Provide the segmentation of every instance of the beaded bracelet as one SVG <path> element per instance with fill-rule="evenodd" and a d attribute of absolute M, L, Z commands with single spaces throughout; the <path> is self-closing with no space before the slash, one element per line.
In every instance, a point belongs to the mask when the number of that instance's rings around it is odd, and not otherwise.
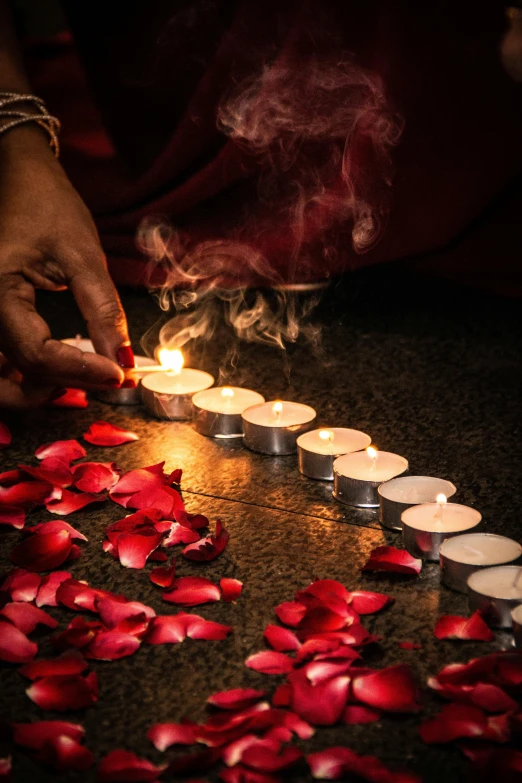
<path fill-rule="evenodd" d="M 58 133 L 60 129 L 60 121 L 49 113 L 43 100 L 35 95 L 10 92 L 0 92 L 0 136 L 14 128 L 30 122 L 35 122 L 48 134 L 51 147 L 57 158 L 59 154 L 59 146 Z M 28 103 L 34 106 L 35 112 L 29 112 L 16 107 L 21 103 Z"/>

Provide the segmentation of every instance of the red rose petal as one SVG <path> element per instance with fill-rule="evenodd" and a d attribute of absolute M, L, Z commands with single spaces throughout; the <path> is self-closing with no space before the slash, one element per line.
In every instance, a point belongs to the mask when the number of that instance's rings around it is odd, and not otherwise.
<path fill-rule="evenodd" d="M 66 571 L 55 571 L 50 574 L 43 577 L 35 601 L 37 607 L 46 606 L 57 606 L 58 602 L 56 598 L 56 593 L 60 585 L 65 581 L 71 578 L 71 574 Z"/>
<path fill-rule="evenodd" d="M 51 533 L 36 533 L 15 547 L 11 553 L 11 560 L 14 564 L 35 572 L 53 570 L 68 559 L 71 549 L 71 536 L 67 531 L 63 530 Z"/>
<path fill-rule="evenodd" d="M 173 522 L 170 528 L 168 537 L 164 540 L 162 545 L 166 548 L 180 544 L 190 544 L 200 540 L 200 534 L 196 531 L 182 525 L 177 522 Z"/>
<path fill-rule="evenodd" d="M 292 627 L 298 626 L 305 616 L 307 611 L 306 607 L 301 603 L 295 601 L 293 602 L 284 602 L 275 608 L 275 614 L 281 622 Z"/>
<path fill-rule="evenodd" d="M 342 717 L 343 723 L 350 725 L 366 724 L 378 721 L 380 719 L 381 715 L 380 711 L 360 705 L 348 705 L 345 710 Z"/>
<path fill-rule="evenodd" d="M 237 579 L 227 578 L 222 578 L 219 583 L 221 590 L 223 600 L 227 603 L 237 600 L 241 594 L 243 587 L 243 583 Z"/>
<path fill-rule="evenodd" d="M 421 778 L 412 773 L 403 772 L 393 773 L 376 757 L 368 756 L 360 756 L 348 748 L 342 747 L 333 747 L 325 750 L 309 754 L 306 759 L 309 765 L 312 775 L 315 779 L 328 780 L 337 780 L 341 778 L 354 776 L 371 783 L 422 783 Z"/>
<path fill-rule="evenodd" d="M 29 602 L 35 600 L 42 579 L 39 575 L 21 568 L 16 568 L 11 570 L 2 584 L 0 589 L 9 593 L 10 597 L 15 601 L 24 601 Z"/>
<path fill-rule="evenodd" d="M 39 750 L 51 739 L 56 736 L 66 736 L 78 742 L 83 738 L 85 731 L 81 725 L 63 721 L 53 721 L 43 721 L 31 723 L 15 723 L 11 724 L 13 735 L 13 742 L 18 745 L 34 750 Z"/>
<path fill-rule="evenodd" d="M 176 568 L 174 563 L 171 567 L 158 567 L 151 570 L 150 577 L 152 583 L 156 585 L 167 589 L 172 587 L 175 580 Z"/>
<path fill-rule="evenodd" d="M 303 591 L 298 591 L 296 598 L 299 602 L 303 596 L 310 595 L 314 596 L 327 603 L 332 596 L 341 599 L 344 603 L 348 603 L 351 595 L 344 585 L 336 580 L 328 579 L 316 580 Z"/>
<path fill-rule="evenodd" d="M 13 602 L 5 605 L 0 612 L 0 614 L 12 622 L 20 631 L 26 635 L 30 633 L 40 624 L 44 625 L 52 629 L 58 627 L 58 621 L 41 609 L 26 602 Z"/>
<path fill-rule="evenodd" d="M 25 513 L 23 509 L 13 506 L 5 505 L 7 506 L 0 506 L 0 525 L 8 525 L 13 527 L 16 529 L 23 529 L 25 522 Z"/>
<path fill-rule="evenodd" d="M 110 783 L 113 781 L 155 781 L 158 776 L 166 769 L 167 765 L 156 766 L 147 760 L 138 757 L 133 753 L 123 750 L 118 749 L 111 752 L 101 760 L 98 771 L 98 780 L 102 783 Z"/>
<path fill-rule="evenodd" d="M 31 680 L 35 680 L 44 677 L 56 675 L 67 675 L 80 674 L 87 669 L 88 665 L 82 655 L 77 650 L 71 650 L 66 652 L 60 657 L 52 659 L 42 659 L 34 660 L 23 666 L 18 670 L 21 675 Z"/>
<path fill-rule="evenodd" d="M 140 533 L 123 533 L 118 537 L 117 548 L 118 558 L 123 566 L 129 568 L 140 569 L 144 567 L 149 557 L 160 544 L 164 535 L 151 528 Z"/>
<path fill-rule="evenodd" d="M 72 482 L 72 474 L 69 467 L 69 462 L 59 458 L 51 457 L 42 460 L 41 466 L 36 467 L 25 465 L 19 465 L 19 468 L 25 473 L 30 475 L 34 478 L 49 483 L 53 486 L 62 488 L 70 486 Z"/>
<path fill-rule="evenodd" d="M 148 631 L 144 640 L 147 644 L 163 644 L 170 643 L 174 644 L 182 642 L 186 637 L 186 627 L 184 619 L 187 616 L 180 612 L 178 615 L 158 616 L 151 620 Z"/>
<path fill-rule="evenodd" d="M 207 703 L 215 707 L 226 710 L 241 710 L 252 705 L 260 700 L 266 695 L 266 691 L 248 688 L 244 689 L 234 689 L 213 694 L 207 699 Z"/>
<path fill-rule="evenodd" d="M 253 768 L 257 771 L 268 772 L 276 772 L 293 766 L 302 756 L 302 752 L 299 748 L 290 746 L 285 748 L 280 752 L 271 747 L 270 741 L 264 740 L 259 740 L 254 744 L 252 744 L 244 750 L 241 759 L 242 763 Z"/>
<path fill-rule="evenodd" d="M 399 642 L 398 645 L 401 649 L 408 650 L 419 650 L 423 648 L 423 645 L 419 643 L 415 643 L 411 641 L 405 641 L 403 642 Z"/>
<path fill-rule="evenodd" d="M 148 489 L 134 494 L 127 502 L 127 507 L 139 509 L 144 509 L 149 507 L 154 508 L 161 512 L 162 516 L 169 519 L 173 517 L 177 509 L 183 509 L 183 503 L 179 494 L 176 490 L 167 486 L 163 486 L 159 488 Z"/>
<path fill-rule="evenodd" d="M 0 450 L 10 445 L 12 441 L 12 436 L 10 431 L 6 424 L 0 421 Z"/>
<path fill-rule="evenodd" d="M 96 599 L 96 608 L 100 616 L 101 621 L 107 628 L 111 629 L 115 628 L 127 619 L 143 615 L 148 618 L 155 617 L 155 612 L 151 607 L 136 601 L 128 601 L 125 599 L 120 600 L 112 597 L 101 597 Z"/>
<path fill-rule="evenodd" d="M 294 666 L 294 661 L 288 656 L 280 652 L 270 651 L 263 651 L 252 655 L 245 661 L 245 665 L 249 668 L 264 674 L 286 674 L 292 671 Z"/>
<path fill-rule="evenodd" d="M 185 615 L 186 629 L 187 636 L 194 640 L 219 641 L 225 639 L 229 634 L 233 632 L 233 627 L 210 621 L 205 620 L 197 615 Z"/>
<path fill-rule="evenodd" d="M 277 688 L 274 692 L 272 699 L 272 705 L 275 707 L 287 707 L 290 705 L 292 689 L 290 685 L 286 683 L 284 683 Z"/>
<path fill-rule="evenodd" d="M 133 432 L 125 430 L 108 422 L 102 421 L 97 421 L 90 425 L 89 429 L 83 434 L 83 438 L 89 443 L 94 445 L 106 447 L 119 445 L 138 440 L 138 435 Z"/>
<path fill-rule="evenodd" d="M 88 622 L 81 617 L 77 617 L 72 620 L 67 629 L 53 638 L 53 644 L 58 649 L 75 648 L 84 651 L 95 638 L 97 632 L 102 630 L 102 624 L 97 621 Z"/>
<path fill-rule="evenodd" d="M 51 766 L 60 773 L 66 772 L 70 770 L 79 771 L 84 771 L 90 768 L 94 762 L 94 755 L 89 749 L 67 735 L 58 735 L 50 738 L 42 748 L 38 754 L 38 759 Z"/>
<path fill-rule="evenodd" d="M 292 651 L 297 651 L 301 647 L 301 643 L 295 634 L 287 629 L 273 625 L 268 625 L 264 633 L 264 638 L 273 649 L 279 652 Z"/>
<path fill-rule="evenodd" d="M 156 465 L 140 469 L 132 470 L 124 474 L 114 486 L 110 492 L 111 497 L 114 502 L 126 507 L 134 495 L 145 490 L 160 489 L 165 483 L 165 476 L 163 470 L 164 462 Z"/>
<path fill-rule="evenodd" d="M 206 578 L 202 577 L 181 577 L 174 581 L 172 591 L 162 593 L 163 600 L 182 606 L 193 606 L 205 603 L 219 601 L 221 597 L 221 592 L 218 586 Z"/>
<path fill-rule="evenodd" d="M 173 745 L 191 745 L 197 743 L 197 724 L 189 723 L 183 723 L 179 724 L 171 723 L 160 723 L 152 726 L 147 733 L 147 737 L 154 745 L 157 750 L 163 752 Z"/>
<path fill-rule="evenodd" d="M 46 508 L 49 512 L 60 515 L 67 515 L 75 512 L 93 503 L 98 503 L 105 500 L 107 496 L 102 496 L 85 493 L 75 493 L 68 490 L 64 489 L 60 499 L 50 501 L 46 503 Z"/>
<path fill-rule="evenodd" d="M 63 581 L 58 587 L 56 591 L 56 599 L 57 603 L 75 611 L 79 611 L 86 610 L 96 612 L 96 599 L 102 595 L 106 595 L 105 591 L 100 591 L 90 587 L 87 583 L 81 582 L 71 578 Z"/>
<path fill-rule="evenodd" d="M 61 497 L 61 490 L 53 488 L 50 483 L 39 481 L 21 481 L 20 483 L 5 487 L 0 487 L 0 506 L 18 507 L 24 509 L 30 509 L 36 506 L 41 505 L 53 498 Z"/>
<path fill-rule="evenodd" d="M 199 562 L 207 562 L 216 558 L 225 548 L 229 539 L 229 535 L 219 520 L 216 523 L 216 533 L 187 546 L 182 553 L 185 558 Z"/>
<path fill-rule="evenodd" d="M 347 676 L 336 677 L 315 686 L 310 683 L 302 671 L 295 671 L 287 677 L 292 689 L 290 705 L 292 710 L 299 716 L 313 725 L 333 725 L 339 721 L 345 708 L 349 689 L 350 680 Z"/>
<path fill-rule="evenodd" d="M 409 553 L 404 550 L 400 550 L 392 546 L 380 546 L 371 551 L 370 557 L 366 564 L 360 569 L 363 571 L 385 571 L 417 576 L 420 572 L 422 568 L 422 560 L 413 558 Z"/>
<path fill-rule="evenodd" d="M 28 697 L 42 709 L 60 711 L 80 709 L 91 706 L 98 701 L 98 688 L 96 674 L 93 672 L 85 678 L 80 675 L 54 675 L 42 678 L 32 683 L 26 690 Z"/>
<path fill-rule="evenodd" d="M 84 390 L 72 388 L 67 388 L 64 394 L 58 398 L 47 403 L 51 407 L 75 408 L 82 409 L 88 407 L 87 395 Z"/>
<path fill-rule="evenodd" d="M 0 486 L 6 487 L 11 486 L 18 483 L 23 480 L 24 476 L 23 471 L 15 469 L 0 473 Z"/>
<path fill-rule="evenodd" d="M 313 661 L 305 665 L 301 671 L 305 673 L 307 678 L 312 685 L 317 685 L 333 678 L 341 676 L 348 673 L 352 666 L 353 659 L 338 659 L 340 660 Z"/>
<path fill-rule="evenodd" d="M 84 654 L 90 659 L 109 661 L 117 660 L 132 655 L 139 649 L 141 642 L 135 635 L 116 629 L 110 630 L 101 630 L 95 633 L 95 637 L 89 645 Z"/>
<path fill-rule="evenodd" d="M 37 645 L 27 638 L 27 636 L 8 620 L 0 618 L 0 660 L 11 663 L 27 663 L 33 659 L 38 651 Z"/>
<path fill-rule="evenodd" d="M 88 538 L 81 533 L 64 520 L 52 520 L 54 521 L 40 523 L 34 526 L 27 528 L 25 532 L 32 534 L 35 533 L 53 533 L 58 531 L 65 530 L 69 533 L 72 539 L 78 539 L 87 542 Z"/>
<path fill-rule="evenodd" d="M 115 463 L 86 462 L 77 465 L 72 468 L 73 482 L 75 487 L 82 492 L 91 493 L 96 494 L 113 487 L 119 479 L 120 474 Z"/>
<path fill-rule="evenodd" d="M 482 641 L 490 641 L 494 640 L 495 636 L 484 620 L 480 612 L 476 611 L 470 618 L 465 618 L 457 616 L 441 616 L 435 625 L 434 634 L 438 639 L 452 639 Z"/>
<path fill-rule="evenodd" d="M 270 774 L 256 771 L 250 769 L 240 764 L 238 764 L 221 771 L 219 779 L 225 783 L 280 783 L 280 776 L 276 777 Z"/>
<path fill-rule="evenodd" d="M 419 731 L 422 740 L 428 744 L 446 743 L 461 738 L 480 738 L 500 743 L 507 742 L 510 738 L 509 714 L 503 715 L 488 716 L 484 711 L 477 707 L 461 704 L 448 704 L 432 719 L 421 724 Z"/>
<path fill-rule="evenodd" d="M 396 712 L 409 712 L 418 711 L 420 707 L 418 703 L 418 690 L 410 668 L 406 663 L 397 666 L 389 667 L 372 673 L 354 677 L 352 684 L 352 694 L 354 699 L 377 709 Z"/>
<path fill-rule="evenodd" d="M 43 460 L 50 458 L 57 458 L 67 463 L 77 460 L 86 456 L 86 452 L 82 445 L 77 440 L 60 440 L 41 446 L 35 451 L 35 455 L 38 459 Z"/>
<path fill-rule="evenodd" d="M 392 604 L 395 600 L 393 597 L 379 593 L 364 591 L 355 591 L 350 594 L 350 603 L 353 609 L 360 615 L 373 614 Z"/>

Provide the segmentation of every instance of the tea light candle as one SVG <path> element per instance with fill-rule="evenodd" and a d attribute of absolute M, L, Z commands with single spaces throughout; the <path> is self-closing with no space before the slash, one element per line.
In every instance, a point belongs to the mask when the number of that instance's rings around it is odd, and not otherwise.
<path fill-rule="evenodd" d="M 159 372 L 153 372 L 144 376 L 141 382 L 141 392 L 142 400 L 149 413 L 159 418 L 173 420 L 186 420 L 192 418 L 192 397 L 195 393 L 209 388 L 214 382 L 213 376 L 203 371 L 183 367 L 184 361 L 181 351 L 177 350 L 161 349 L 158 355 L 161 364 L 166 370 Z"/>
<path fill-rule="evenodd" d="M 416 557 L 435 561 L 439 560 L 439 554 L 440 546 L 445 539 L 459 534 L 474 528 L 480 524 L 482 517 L 478 511 L 470 507 L 453 503 L 448 503 L 445 495 L 441 494 L 437 498 L 437 502 L 412 506 L 403 512 L 401 517 L 403 526 L 402 533 L 404 545 L 408 552 Z"/>
<path fill-rule="evenodd" d="M 511 613 L 513 633 L 514 637 L 514 641 L 515 647 L 520 648 L 522 647 L 522 604 L 513 609 Z"/>
<path fill-rule="evenodd" d="M 140 378 L 139 374 L 132 376 L 135 383 L 133 387 L 126 386 L 122 388 L 95 390 L 94 396 L 106 403 L 118 405 L 135 405 L 141 403 L 141 399 L 139 387 Z M 95 353 L 94 345 L 90 339 L 83 338 L 80 334 L 73 338 L 67 338 L 60 341 L 65 344 L 79 348 L 82 352 Z M 141 368 L 155 365 L 155 361 L 147 356 L 139 355 L 135 355 L 135 366 L 138 371 Z"/>
<path fill-rule="evenodd" d="M 414 505 L 435 501 L 437 496 L 442 493 L 448 498 L 456 493 L 456 487 L 450 482 L 440 478 L 421 476 L 405 476 L 396 478 L 382 484 L 378 489 L 380 505 L 380 521 L 383 526 L 390 529 L 402 531 L 402 525 L 401 516 L 402 512 Z"/>
<path fill-rule="evenodd" d="M 333 463 L 336 458 L 345 454 L 359 451 L 367 447 L 371 442 L 371 438 L 363 432 L 346 428 L 331 428 L 329 429 L 316 429 L 301 435 L 297 438 L 298 466 L 301 473 L 309 478 L 332 481 L 334 477 L 333 470 Z"/>
<path fill-rule="evenodd" d="M 244 437 L 244 443 L 251 450 L 265 454 L 276 455 L 286 455 L 295 453 L 297 437 L 312 428 L 316 418 L 316 410 L 305 404 L 286 401 L 271 401 L 249 407 L 242 414 Z"/>
<path fill-rule="evenodd" d="M 232 438 L 243 437 L 243 424 L 241 415 L 246 408 L 265 402 L 264 396 L 254 391 L 238 387 L 215 387 L 196 393 L 192 399 L 194 411 L 194 428 L 202 435 L 218 438 Z"/>
<path fill-rule="evenodd" d="M 348 454 L 339 457 L 333 462 L 334 480 L 333 496 L 342 503 L 358 507 L 371 508 L 379 506 L 377 488 L 384 482 L 404 473 L 408 470 L 408 460 L 394 453 L 379 451 L 370 445 L 365 451 Z"/>
<path fill-rule="evenodd" d="M 488 624 L 494 627 L 507 628 L 512 627 L 512 610 L 522 603 L 522 566 L 497 566 L 476 571 L 470 575 L 467 582 L 470 611 L 480 610 Z"/>
<path fill-rule="evenodd" d="M 470 575 L 476 571 L 488 567 L 513 563 L 522 555 L 522 546 L 517 542 L 506 537 L 488 533 L 471 533 L 448 538 L 440 545 L 440 558 L 441 580 L 447 587 L 463 593 L 467 593 L 467 581 Z"/>

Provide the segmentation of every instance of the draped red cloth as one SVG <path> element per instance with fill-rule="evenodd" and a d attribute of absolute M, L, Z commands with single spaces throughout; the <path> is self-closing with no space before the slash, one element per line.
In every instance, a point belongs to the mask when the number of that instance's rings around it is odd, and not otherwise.
<path fill-rule="evenodd" d="M 66 3 L 71 35 L 29 47 L 28 60 L 35 90 L 47 99 L 50 109 L 62 120 L 62 163 L 94 215 L 115 281 L 138 286 L 146 281 L 147 260 L 136 244 L 136 231 L 143 218 L 161 217 L 179 230 L 184 248 L 191 249 L 206 241 L 238 240 L 262 254 L 283 280 L 315 281 L 370 264 L 394 260 L 507 294 L 521 294 L 520 262 L 522 243 L 519 217 L 522 206 L 522 89 L 503 72 L 497 51 L 505 26 L 503 3 L 442 0 L 435 4 L 370 0 L 364 3 L 324 0 L 320 17 L 305 3 L 277 0 L 255 3 L 242 0 L 135 0 L 91 1 Z M 318 48 L 323 54 L 331 39 L 331 58 L 347 56 L 381 82 L 390 111 L 404 119 L 404 131 L 391 153 L 393 174 L 391 190 L 371 168 L 380 164 L 367 144 L 368 134 L 355 134 L 348 143 L 351 169 L 359 191 L 380 206 L 383 189 L 388 212 L 379 240 L 363 253 L 352 248 L 350 214 L 330 225 L 321 209 L 312 207 L 305 220 L 306 263 L 295 262 L 295 231 L 287 212 L 259 193 L 264 162 L 248 146 L 218 129 L 217 112 L 232 88 L 240 89 L 242 79 L 261 71 L 264 63 L 283 62 L 299 71 L 307 69 Z M 256 283 L 237 261 L 229 273 L 232 281 Z M 326 185 L 334 192 L 341 181 L 333 178 Z M 162 271 L 157 267 L 153 281 L 161 283 Z"/>

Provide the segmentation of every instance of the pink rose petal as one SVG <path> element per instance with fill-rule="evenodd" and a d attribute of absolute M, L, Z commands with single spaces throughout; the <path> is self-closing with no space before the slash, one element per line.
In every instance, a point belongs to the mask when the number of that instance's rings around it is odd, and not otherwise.
<path fill-rule="evenodd" d="M 0 525 L 9 525 L 16 529 L 23 529 L 25 522 L 25 511 L 21 508 L 7 505 L 5 506 L 0 506 Z"/>
<path fill-rule="evenodd" d="M 266 695 L 266 691 L 248 688 L 244 689 L 234 689 L 227 691 L 219 692 L 212 695 L 207 699 L 207 703 L 215 707 L 226 710 L 241 710 L 252 705 L 262 699 Z"/>
<path fill-rule="evenodd" d="M 85 493 L 75 493 L 68 490 L 64 489 L 60 499 L 50 501 L 46 503 L 46 508 L 49 512 L 60 515 L 67 515 L 75 512 L 93 503 L 98 503 L 105 500 L 106 496 L 97 495 Z"/>
<path fill-rule="evenodd" d="M 0 421 L 0 450 L 10 445 L 12 441 L 12 436 L 10 431 L 6 424 Z"/>
<path fill-rule="evenodd" d="M 0 614 L 12 622 L 20 631 L 26 635 L 30 633 L 40 624 L 53 629 L 58 626 L 58 621 L 41 609 L 26 602 L 13 602 L 5 605 L 0 612 Z"/>
<path fill-rule="evenodd" d="M 252 655 L 245 661 L 245 665 L 249 668 L 264 674 L 287 674 L 293 670 L 294 662 L 290 657 L 280 652 L 272 651 L 263 651 Z"/>
<path fill-rule="evenodd" d="M 112 488 L 119 479 L 120 473 L 115 463 L 86 462 L 77 465 L 72 468 L 72 473 L 74 486 L 81 492 L 92 493 L 96 494 Z"/>
<path fill-rule="evenodd" d="M 406 663 L 354 677 L 351 690 L 353 698 L 369 706 L 382 710 L 396 712 L 414 712 L 420 709 L 418 701 L 418 690 L 410 668 Z"/>
<path fill-rule="evenodd" d="M 172 591 L 162 593 L 163 600 L 182 606 L 193 606 L 210 602 L 220 601 L 221 597 L 221 592 L 218 586 L 204 577 L 181 577 L 174 581 Z"/>
<path fill-rule="evenodd" d="M 77 440 L 61 440 L 46 444 L 38 448 L 35 452 L 35 456 L 40 460 L 44 460 L 50 458 L 56 458 L 68 463 L 77 460 L 86 456 L 86 452 L 82 445 Z"/>
<path fill-rule="evenodd" d="M 221 590 L 223 600 L 227 603 L 233 602 L 237 600 L 241 594 L 243 587 L 243 583 L 237 579 L 227 578 L 222 578 L 219 583 Z"/>
<path fill-rule="evenodd" d="M 103 758 L 99 765 L 98 774 L 98 780 L 102 783 L 110 783 L 113 781 L 155 781 L 160 774 L 166 769 L 167 765 L 156 766 L 147 760 L 138 757 L 133 753 L 123 750 L 118 749 L 111 752 Z"/>
<path fill-rule="evenodd" d="M 0 618 L 0 660 L 10 663 L 26 663 L 30 661 L 34 658 L 38 651 L 37 645 L 28 639 L 26 635 L 7 619 Z"/>
<path fill-rule="evenodd" d="M 53 570 L 67 560 L 71 551 L 71 535 L 65 530 L 49 533 L 37 533 L 31 536 L 14 548 L 11 553 L 11 560 L 14 564 L 34 572 Z"/>
<path fill-rule="evenodd" d="M 138 440 L 138 435 L 133 432 L 125 430 L 117 426 L 104 421 L 97 421 L 90 425 L 89 429 L 83 434 L 83 438 L 89 443 L 94 445 L 106 447 L 120 445 Z"/>
<path fill-rule="evenodd" d="M 301 643 L 295 634 L 287 629 L 273 625 L 268 625 L 264 633 L 264 638 L 273 649 L 280 652 L 293 651 L 297 651 L 301 647 Z"/>
<path fill-rule="evenodd" d="M 229 539 L 229 535 L 219 520 L 216 523 L 216 530 L 215 534 L 202 539 L 185 547 L 182 553 L 185 558 L 199 562 L 207 562 L 214 559 L 224 551 Z"/>
<path fill-rule="evenodd" d="M 376 548 L 371 552 L 370 557 L 366 564 L 362 567 L 361 571 L 384 571 L 416 576 L 419 574 L 422 568 L 422 560 L 413 558 L 409 553 L 404 550 L 399 550 L 392 546 L 381 546 Z"/>
<path fill-rule="evenodd" d="M 494 640 L 495 636 L 484 620 L 480 612 L 476 611 L 470 618 L 466 618 L 457 616 L 443 616 L 438 619 L 434 631 L 434 635 L 439 639 L 452 639 L 482 641 L 490 641 Z"/>
<path fill-rule="evenodd" d="M 91 706 L 98 701 L 98 687 L 96 674 L 93 672 L 86 677 L 79 675 L 53 675 L 42 678 L 32 683 L 26 690 L 28 697 L 41 708 L 45 710 L 54 710 L 58 711 L 75 710 Z"/>

